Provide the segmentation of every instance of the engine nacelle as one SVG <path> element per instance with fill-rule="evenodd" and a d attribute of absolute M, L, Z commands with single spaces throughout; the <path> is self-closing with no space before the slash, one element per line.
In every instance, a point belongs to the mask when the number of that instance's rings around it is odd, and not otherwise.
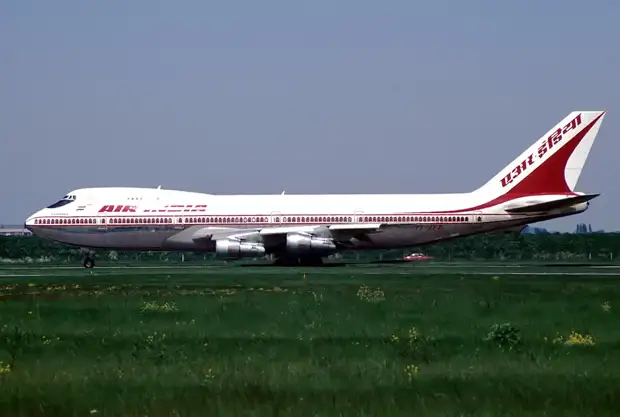
<path fill-rule="evenodd" d="M 250 242 L 246 242 L 230 239 L 223 239 L 215 241 L 215 250 L 216 256 L 225 258 L 236 259 L 244 257 L 257 257 L 265 255 L 265 249 L 263 245 L 259 243 Z"/>
<path fill-rule="evenodd" d="M 325 255 L 330 254 L 336 251 L 336 246 L 332 239 L 312 236 L 306 234 L 296 233 L 289 233 L 286 238 L 286 247 L 287 251 L 293 254 L 298 255 L 312 254 L 315 255 Z"/>

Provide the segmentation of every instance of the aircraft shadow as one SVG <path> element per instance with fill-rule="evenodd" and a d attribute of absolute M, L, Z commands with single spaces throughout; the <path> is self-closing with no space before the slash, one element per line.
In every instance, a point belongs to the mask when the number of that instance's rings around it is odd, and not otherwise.
<path fill-rule="evenodd" d="M 318 268 L 339 267 L 352 266 L 375 265 L 405 264 L 406 263 L 416 266 L 417 262 L 408 261 L 397 259 L 392 260 L 357 261 L 343 262 L 326 262 L 321 265 L 306 265 L 302 266 L 296 265 L 275 265 L 272 263 L 251 263 L 234 265 L 240 267 L 250 267 L 254 268 L 259 267 L 276 267 L 281 268 L 285 267 L 292 268 Z M 570 267 L 579 268 L 596 266 L 604 264 L 590 263 L 542 263 L 533 266 L 545 268 Z"/>
<path fill-rule="evenodd" d="M 325 263 L 321 265 L 307 265 L 302 266 L 298 265 L 277 265 L 269 263 L 265 264 L 266 263 L 258 263 L 254 264 L 241 264 L 236 266 L 241 267 L 250 267 L 254 268 L 259 267 L 284 268 L 307 268 L 311 267 L 314 268 L 337 267 L 342 267 L 350 265 L 346 263 Z"/>
<path fill-rule="evenodd" d="M 546 267 L 577 267 L 581 268 L 586 267 L 590 267 L 604 265 L 606 264 L 590 263 L 562 263 L 548 264 L 544 263 L 546 264 L 542 264 L 539 266 Z"/>
<path fill-rule="evenodd" d="M 295 268 L 310 267 L 315 268 L 338 267 L 361 265 L 384 264 L 396 264 L 408 262 L 401 260 L 378 260 L 380 261 L 356 262 L 355 261 L 349 262 L 327 262 L 320 265 L 306 265 L 302 266 L 296 265 L 275 265 L 272 263 L 255 263 L 241 264 L 236 266 L 243 267 L 276 267 L 280 268 L 284 267 Z"/>

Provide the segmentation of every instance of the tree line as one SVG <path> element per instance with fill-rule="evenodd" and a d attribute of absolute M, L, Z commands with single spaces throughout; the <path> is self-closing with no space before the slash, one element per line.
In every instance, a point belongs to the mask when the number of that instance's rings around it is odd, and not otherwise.
<path fill-rule="evenodd" d="M 424 246 L 382 251 L 350 252 L 338 254 L 337 258 L 363 260 L 383 260 L 398 259 L 411 252 L 421 252 L 442 261 L 459 260 L 473 260 L 488 261 L 492 260 L 539 261 L 613 261 L 620 253 L 620 233 L 586 233 L 580 234 L 562 233 L 529 234 L 507 233 L 490 233 L 446 241 Z M 78 263 L 84 257 L 79 248 L 50 241 L 34 236 L 10 236 L 0 238 L 0 260 L 3 264 L 12 263 Z M 174 252 L 124 252 L 100 249 L 95 251 L 97 262 L 212 262 L 217 260 L 212 253 Z"/>

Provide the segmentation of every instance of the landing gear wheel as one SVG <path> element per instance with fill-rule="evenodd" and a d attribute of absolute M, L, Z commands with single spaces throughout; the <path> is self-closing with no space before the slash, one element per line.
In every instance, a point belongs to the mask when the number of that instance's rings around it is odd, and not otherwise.
<path fill-rule="evenodd" d="M 94 268 L 95 264 L 95 263 L 94 259 L 90 258 L 86 258 L 83 263 L 83 266 L 86 268 Z"/>

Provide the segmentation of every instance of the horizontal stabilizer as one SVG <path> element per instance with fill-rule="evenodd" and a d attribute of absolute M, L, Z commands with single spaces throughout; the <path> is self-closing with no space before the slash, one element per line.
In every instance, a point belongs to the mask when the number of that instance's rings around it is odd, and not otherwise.
<path fill-rule="evenodd" d="M 512 213 L 542 212 L 571 206 L 589 201 L 600 195 L 601 194 L 586 194 L 584 195 L 572 196 L 551 201 L 531 204 L 506 209 L 507 212 Z"/>

